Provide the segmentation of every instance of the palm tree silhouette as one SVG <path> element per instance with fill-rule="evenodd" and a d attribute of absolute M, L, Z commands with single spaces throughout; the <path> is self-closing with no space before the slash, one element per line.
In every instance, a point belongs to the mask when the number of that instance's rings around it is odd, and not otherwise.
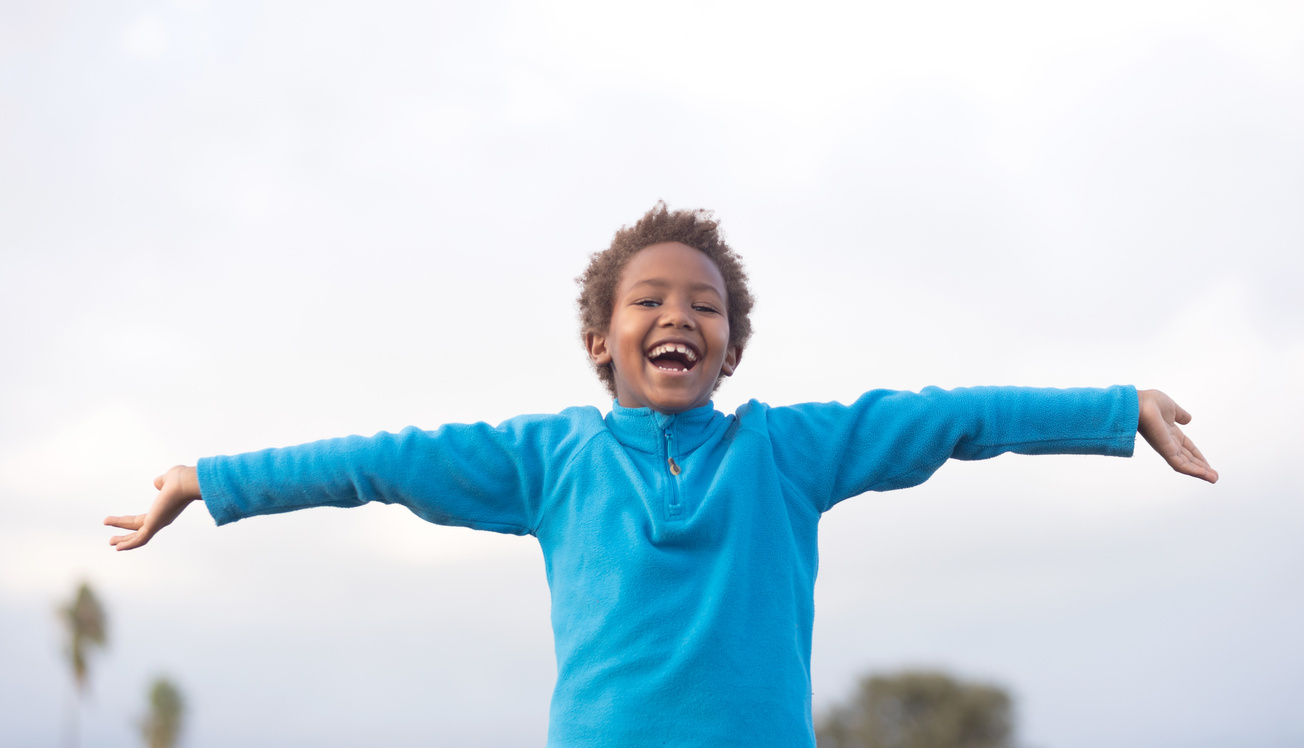
<path fill-rule="evenodd" d="M 158 677 L 153 681 L 149 694 L 149 713 L 141 723 L 142 734 L 149 748 L 174 748 L 180 733 L 185 710 L 185 701 L 180 691 L 168 678 Z"/>
<path fill-rule="evenodd" d="M 75 680 L 77 700 L 72 709 L 70 737 L 70 744 L 75 747 L 79 742 L 78 721 L 81 701 L 85 693 L 88 674 L 88 655 L 92 649 L 105 647 L 107 640 L 105 611 L 88 582 L 81 582 L 72 601 L 59 609 L 59 616 L 65 627 L 69 638 L 66 652 L 71 663 Z"/>

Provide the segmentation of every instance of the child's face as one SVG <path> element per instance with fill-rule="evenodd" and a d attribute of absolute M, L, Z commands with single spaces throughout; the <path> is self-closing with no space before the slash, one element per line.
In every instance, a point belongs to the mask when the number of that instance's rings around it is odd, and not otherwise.
<path fill-rule="evenodd" d="M 587 332 L 585 342 L 596 365 L 612 364 L 619 404 L 628 408 L 649 407 L 662 413 L 677 413 L 707 404 L 720 374 L 732 375 L 741 355 L 737 347 L 729 344 L 730 334 L 724 278 L 712 260 L 702 252 L 679 242 L 650 245 L 633 255 L 624 268 L 614 297 L 612 316 L 606 333 Z"/>

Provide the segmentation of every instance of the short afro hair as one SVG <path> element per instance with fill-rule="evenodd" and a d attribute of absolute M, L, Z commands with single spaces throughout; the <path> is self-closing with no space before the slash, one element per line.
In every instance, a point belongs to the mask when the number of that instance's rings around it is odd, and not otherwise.
<path fill-rule="evenodd" d="M 750 313 L 755 301 L 748 287 L 748 279 L 740 258 L 723 239 L 717 221 L 710 211 L 702 209 L 670 211 L 663 200 L 656 204 L 632 226 L 625 226 L 616 232 L 610 246 L 606 249 L 592 254 L 587 268 L 576 280 L 581 289 L 578 299 L 581 341 L 588 332 L 606 333 L 609 328 L 617 288 L 623 269 L 633 255 L 644 248 L 655 244 L 677 242 L 695 248 L 707 255 L 719 270 L 725 283 L 727 314 L 730 330 L 730 344 L 741 352 L 751 335 Z M 614 373 L 609 365 L 595 365 L 596 372 L 612 396 L 616 396 Z M 717 382 L 717 388 L 723 380 L 723 375 Z"/>

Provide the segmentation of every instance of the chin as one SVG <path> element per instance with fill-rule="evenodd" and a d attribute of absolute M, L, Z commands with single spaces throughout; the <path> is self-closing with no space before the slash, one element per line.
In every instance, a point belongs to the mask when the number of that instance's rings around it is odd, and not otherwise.
<path fill-rule="evenodd" d="M 650 407 L 654 410 L 668 414 L 675 414 L 696 408 L 709 403 L 709 396 L 704 398 L 664 398 L 654 400 Z"/>

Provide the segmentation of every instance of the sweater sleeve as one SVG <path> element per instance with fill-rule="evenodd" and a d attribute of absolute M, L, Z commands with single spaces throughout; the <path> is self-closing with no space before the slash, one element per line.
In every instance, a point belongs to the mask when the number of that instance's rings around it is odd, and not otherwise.
<path fill-rule="evenodd" d="M 218 525 L 253 516 L 321 506 L 354 507 L 373 501 L 402 504 L 429 522 L 521 535 L 534 532 L 547 490 L 579 437 L 571 418 L 563 416 L 523 416 L 494 427 L 484 423 L 446 425 L 432 432 L 410 427 L 397 434 L 382 432 L 370 437 L 352 436 L 237 455 L 204 458 L 197 462 L 201 496 Z"/>
<path fill-rule="evenodd" d="M 1104 389 L 1054 389 L 985 387 L 944 390 L 930 386 L 918 393 L 880 390 L 868 392 L 852 404 L 812 403 L 771 409 L 768 416 L 774 453 L 780 472 L 825 511 L 840 501 L 867 491 L 891 490 L 921 484 L 949 459 L 980 460 L 1008 452 L 1023 454 L 1088 454 L 1132 456 L 1138 417 L 1137 393 L 1133 386 L 1117 386 Z"/>

